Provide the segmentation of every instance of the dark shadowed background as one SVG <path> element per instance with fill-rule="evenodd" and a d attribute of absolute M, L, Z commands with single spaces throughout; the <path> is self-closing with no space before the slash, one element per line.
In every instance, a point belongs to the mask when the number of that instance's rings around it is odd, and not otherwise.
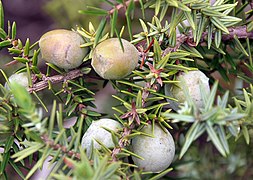
<path fill-rule="evenodd" d="M 7 30 L 7 21 L 9 20 L 11 24 L 15 21 L 17 25 L 17 38 L 21 40 L 24 44 L 27 38 L 29 38 L 31 43 L 38 41 L 41 36 L 46 32 L 53 29 L 60 28 L 64 28 L 69 29 L 74 28 L 78 25 L 83 27 L 87 27 L 88 23 L 92 17 L 85 16 L 78 13 L 78 10 L 85 9 L 87 4 L 95 4 L 101 1 L 95 0 L 76 0 L 2 0 L 4 10 L 5 22 L 5 30 Z M 0 68 L 9 76 L 16 70 L 21 66 L 18 64 L 11 65 L 7 67 L 5 64 L 12 61 L 12 57 L 8 55 L 6 48 L 0 51 Z M 8 173 L 10 178 L 17 180 L 22 179 L 16 173 L 13 169 L 9 169 Z M 33 179 L 43 179 L 45 171 L 37 174 Z M 0 72 L 0 83 L 4 84 L 5 80 Z M 28 172 L 25 169 L 24 172 Z M 0 147 L 0 151 L 2 150 Z"/>
<path fill-rule="evenodd" d="M 5 30 L 7 30 L 7 21 L 9 20 L 11 24 L 15 21 L 17 25 L 17 38 L 22 40 L 23 45 L 28 37 L 31 43 L 35 42 L 46 32 L 53 29 L 60 28 L 64 28 L 68 29 L 75 28 L 78 26 L 87 27 L 89 22 L 92 21 L 96 26 L 100 20 L 95 16 L 86 16 L 78 13 L 78 10 L 82 10 L 86 8 L 87 5 L 97 5 L 102 2 L 98 0 L 2 0 L 5 16 Z M 18 69 L 19 65 L 17 64 L 6 67 L 5 64 L 11 61 L 13 59 L 7 53 L 6 48 L 0 52 L 0 67 L 8 76 Z M 2 75 L 0 73 L 0 83 L 4 83 L 5 81 Z"/>

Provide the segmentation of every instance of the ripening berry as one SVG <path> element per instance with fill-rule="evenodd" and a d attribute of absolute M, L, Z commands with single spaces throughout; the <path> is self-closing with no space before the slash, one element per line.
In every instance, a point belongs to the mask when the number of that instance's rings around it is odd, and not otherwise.
<path fill-rule="evenodd" d="M 14 82 L 15 82 L 21 85 L 26 88 L 28 88 L 29 85 L 28 80 L 28 76 L 26 72 L 21 72 L 23 73 L 15 74 L 11 75 L 8 79 L 10 84 Z M 9 90 L 10 89 L 8 83 L 5 83 L 5 88 Z"/>
<path fill-rule="evenodd" d="M 77 33 L 69 30 L 60 29 L 56 29 L 58 30 L 53 30 L 46 33 L 41 37 L 39 41 L 39 45 L 41 49 L 42 58 L 47 62 L 51 63 L 61 68 L 66 69 L 72 69 L 77 67 L 81 65 L 83 61 L 84 58 L 88 52 L 88 48 L 81 48 L 80 45 L 84 43 L 84 42 L 83 38 Z"/>
<path fill-rule="evenodd" d="M 135 153 L 145 159 L 143 160 L 136 157 L 132 156 L 135 166 L 136 165 L 144 171 L 159 172 L 163 171 L 164 170 L 169 167 L 169 166 L 173 160 L 175 153 L 175 144 L 173 138 L 167 129 L 163 130 L 160 126 L 156 125 L 154 125 L 154 137 L 151 137 L 143 135 L 138 136 L 132 139 L 132 149 L 133 153 Z M 152 136 L 152 125 L 149 125 L 144 127 L 141 131 L 147 134 L 151 134 Z"/>
<path fill-rule="evenodd" d="M 97 45 L 97 46 L 94 50 L 92 57 L 92 66 L 99 76 L 100 76 L 105 79 L 121 79 L 125 77 L 131 73 L 136 67 L 138 63 L 139 55 L 138 50 L 129 42 L 126 40 L 122 39 L 121 38 L 124 49 L 124 51 L 122 50 L 119 39 L 115 38 L 111 38 L 104 41 Z"/>
<path fill-rule="evenodd" d="M 204 107 L 204 102 L 202 98 L 200 88 L 200 84 L 202 84 L 206 93 L 210 93 L 209 79 L 204 73 L 198 70 L 196 71 L 190 71 L 186 73 L 182 73 L 175 79 L 178 81 L 184 81 L 184 82 L 188 89 L 190 95 L 197 108 L 201 108 Z M 165 95 L 170 96 L 178 100 L 179 103 L 184 103 L 186 100 L 183 90 L 181 86 L 182 83 L 179 83 L 175 85 L 166 85 L 165 88 Z M 169 100 L 171 103 L 173 109 L 177 109 L 177 107 L 175 105 L 175 103 Z"/>
<path fill-rule="evenodd" d="M 92 121 L 92 123 L 89 127 L 85 133 L 82 138 L 82 147 L 87 150 L 86 151 L 87 155 L 90 156 L 91 154 L 92 146 L 92 144 L 94 149 L 99 149 L 102 147 L 95 141 L 98 140 L 104 144 L 102 145 L 104 145 L 109 148 L 113 148 L 115 146 L 112 139 L 111 133 L 104 129 L 103 127 L 104 127 L 116 132 L 118 129 L 122 128 L 122 125 L 118 122 L 114 120 L 105 118 L 106 119 L 101 119 L 96 121 Z"/>

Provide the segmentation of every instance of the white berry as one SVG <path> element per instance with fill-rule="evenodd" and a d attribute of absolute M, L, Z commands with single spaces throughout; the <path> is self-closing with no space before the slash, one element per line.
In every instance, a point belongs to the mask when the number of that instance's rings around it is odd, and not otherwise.
<path fill-rule="evenodd" d="M 28 80 L 28 76 L 26 72 L 21 72 L 23 73 L 15 74 L 11 75 L 8 79 L 10 84 L 14 82 L 15 82 L 21 85 L 26 88 L 28 88 L 29 85 Z M 10 89 L 8 83 L 5 83 L 5 88 L 9 90 Z"/>
<path fill-rule="evenodd" d="M 111 133 L 104 129 L 103 127 L 107 128 L 115 132 L 121 128 L 122 128 L 122 125 L 118 122 L 114 120 L 105 118 L 106 119 L 102 119 L 95 121 L 94 120 L 85 133 L 82 138 L 82 147 L 87 150 L 86 151 L 87 155 L 90 156 L 91 154 L 92 148 L 92 144 L 94 149 L 99 149 L 102 147 L 95 141 L 97 140 L 101 142 L 102 142 L 102 144 L 109 148 L 113 148 L 115 146 L 112 139 Z"/>
<path fill-rule="evenodd" d="M 145 159 L 143 160 L 133 156 L 132 158 L 134 162 L 134 164 L 145 171 L 158 172 L 160 172 L 164 170 L 169 167 L 169 166 L 173 160 L 175 153 L 175 146 L 174 141 L 171 135 L 167 129 L 163 129 L 159 126 L 158 125 L 154 125 L 154 137 L 150 137 L 148 136 L 142 135 L 135 137 L 132 141 L 132 151 L 136 154 Z M 152 125 L 149 125 L 144 127 L 141 131 L 146 133 L 148 134 L 152 134 Z"/>
<path fill-rule="evenodd" d="M 177 99 L 179 103 L 183 103 L 187 100 L 183 91 L 182 83 L 185 83 L 186 87 L 188 88 L 189 94 L 198 109 L 204 107 L 204 103 L 203 99 L 201 95 L 200 85 L 202 84 L 206 93 L 210 93 L 209 79 L 204 73 L 198 70 L 196 71 L 190 71 L 186 73 L 182 73 L 175 79 L 178 81 L 185 81 L 179 83 L 175 85 L 170 85 L 172 84 L 165 85 L 165 95 L 170 96 Z M 173 109 L 177 110 L 177 108 L 174 101 L 168 100 L 170 102 Z"/>

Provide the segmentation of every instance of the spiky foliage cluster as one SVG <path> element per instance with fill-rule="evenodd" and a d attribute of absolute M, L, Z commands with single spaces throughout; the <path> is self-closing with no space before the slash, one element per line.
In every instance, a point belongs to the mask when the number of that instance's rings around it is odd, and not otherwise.
<path fill-rule="evenodd" d="M 79 68 L 68 71 L 61 69 L 55 65 L 46 62 L 47 71 L 43 72 L 38 65 L 40 51 L 37 42 L 31 45 L 29 39 L 24 43 L 16 37 L 16 23 L 7 21 L 8 28 L 4 30 L 4 11 L 1 3 L 0 10 L 0 49 L 6 48 L 14 58 L 8 65 L 20 63 L 21 68 L 12 73 L 27 72 L 30 87 L 26 89 L 18 84 L 10 84 L 11 91 L 0 85 L 0 144 L 2 151 L 0 155 L 0 177 L 8 179 L 8 167 L 12 166 L 21 178 L 28 179 L 49 159 L 51 169 L 48 179 L 149 179 L 190 177 L 191 178 L 226 178 L 238 176 L 249 177 L 253 164 L 251 151 L 247 151 L 252 145 L 253 109 L 253 97 L 252 74 L 253 70 L 252 53 L 253 24 L 252 19 L 252 2 L 244 0 L 240 1 L 178 0 L 103 0 L 111 9 L 105 10 L 98 7 L 89 7 L 85 10 L 80 10 L 80 14 L 96 15 L 102 20 L 96 29 L 90 21 L 88 30 L 80 26 L 75 29 L 86 41 L 80 47 L 90 47 L 90 52 Z M 131 162 L 131 156 L 140 157 L 132 152 L 130 147 L 132 138 L 143 134 L 140 130 L 144 125 L 158 123 L 163 128 L 170 129 L 176 143 L 176 154 L 173 164 L 167 169 L 157 174 L 144 172 Z M 104 80 L 96 75 L 90 65 L 93 50 L 98 43 L 110 37 L 118 37 L 120 43 L 122 35 L 138 48 L 140 56 L 139 66 L 126 78 L 112 81 Z M 102 150 L 93 150 L 93 157 L 87 157 L 84 150 L 80 145 L 82 137 L 92 121 L 109 115 L 97 112 L 94 103 L 94 96 L 100 83 L 105 84 L 110 83 L 116 91 L 113 96 L 119 103 L 110 110 L 115 113 L 113 118 L 122 123 L 123 127 L 119 132 L 111 132 L 115 145 L 115 149 L 109 149 L 101 144 Z M 173 110 L 170 103 L 178 103 L 174 97 L 166 96 L 164 88 L 165 84 L 175 84 L 179 82 L 174 79 L 178 73 L 199 69 L 210 78 L 211 91 L 206 93 L 201 85 L 201 92 L 204 103 L 204 108 L 197 108 L 189 94 L 188 87 L 181 81 L 183 90 L 187 98 L 185 103 L 180 105 L 178 111 Z M 242 81 L 245 86 L 236 90 L 226 90 L 224 84 L 233 84 L 231 78 Z M 139 19 L 139 33 L 133 34 L 133 19 Z M 121 28 L 118 24 L 119 17 L 123 13 L 127 24 Z M 44 92 L 51 92 L 53 100 L 49 102 L 42 98 Z M 72 125 L 67 127 L 65 123 L 71 118 L 77 119 Z M 246 148 L 239 150 L 234 144 L 242 145 Z M 9 78 L 1 71 L 7 82 Z M 152 18 L 145 17 L 152 12 Z M 209 167 L 211 161 L 215 167 Z M 215 79 L 219 74 L 219 82 Z M 244 170 L 239 168 L 245 166 Z"/>

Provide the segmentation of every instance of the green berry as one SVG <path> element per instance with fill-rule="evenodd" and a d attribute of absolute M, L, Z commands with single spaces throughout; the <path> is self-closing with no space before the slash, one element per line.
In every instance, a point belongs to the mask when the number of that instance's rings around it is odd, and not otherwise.
<path fill-rule="evenodd" d="M 77 67 L 81 65 L 83 61 L 84 58 L 88 52 L 88 48 L 81 48 L 80 45 L 85 43 L 84 42 L 83 38 L 77 33 L 69 30 L 60 29 L 56 29 L 58 30 L 53 30 L 46 33 L 41 37 L 39 41 L 39 45 L 41 49 L 42 59 L 59 67 L 65 69 L 72 69 Z"/>
<path fill-rule="evenodd" d="M 119 39 L 115 38 L 111 38 L 104 41 L 97 45 L 97 46 L 94 50 L 92 57 L 92 66 L 99 76 L 100 76 L 105 79 L 121 79 L 125 77 L 131 73 L 136 67 L 138 63 L 139 55 L 138 50 L 129 42 L 127 40 L 121 39 L 124 49 L 124 51 L 122 50 Z"/>

